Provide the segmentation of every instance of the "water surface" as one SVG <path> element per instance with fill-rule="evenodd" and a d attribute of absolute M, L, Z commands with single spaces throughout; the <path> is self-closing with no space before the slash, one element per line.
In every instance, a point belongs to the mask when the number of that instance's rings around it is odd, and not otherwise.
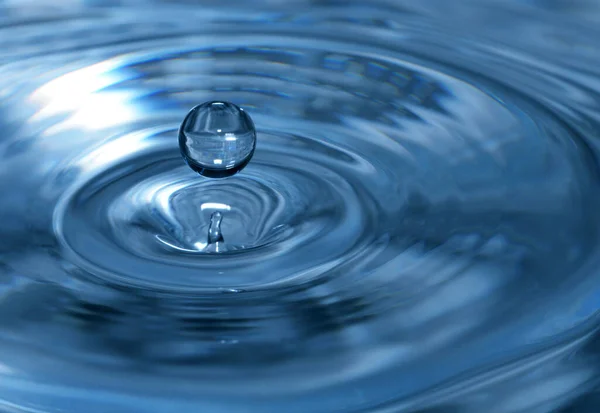
<path fill-rule="evenodd" d="M 0 410 L 10 412 L 398 413 L 505 413 L 528 412 L 593 413 L 600 406 L 598 350 L 600 190 L 597 161 L 600 129 L 600 7 L 593 1 L 276 1 L 114 1 L 4 1 L 0 8 Z M 250 112 L 258 133 L 253 160 L 238 175 L 223 179 L 200 178 L 181 160 L 176 131 L 189 108 L 208 100 L 231 101 Z M 207 249 L 212 216 L 221 218 L 219 248 Z"/>

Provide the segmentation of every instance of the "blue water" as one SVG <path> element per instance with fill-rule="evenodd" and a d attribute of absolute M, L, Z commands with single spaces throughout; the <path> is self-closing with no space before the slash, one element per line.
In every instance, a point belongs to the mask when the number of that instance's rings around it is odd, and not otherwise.
<path fill-rule="evenodd" d="M 9 0 L 0 5 L 0 411 L 38 413 L 521 413 L 596 413 L 600 405 L 600 244 L 600 184 L 597 161 L 600 149 L 600 6 L 596 1 L 430 0 L 310 1 L 306 0 L 218 1 Z M 184 163 L 178 147 L 178 129 L 190 107 L 213 100 L 233 102 L 251 113 L 257 132 L 256 150 L 246 168 L 224 180 L 201 177 Z"/>

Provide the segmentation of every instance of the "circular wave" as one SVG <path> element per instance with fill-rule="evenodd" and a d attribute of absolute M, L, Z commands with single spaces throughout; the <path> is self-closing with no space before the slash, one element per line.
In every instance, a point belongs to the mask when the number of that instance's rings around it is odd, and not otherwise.
<path fill-rule="evenodd" d="M 553 380 L 563 380 L 553 402 L 532 396 L 522 409 L 549 402 L 547 411 L 569 404 L 595 383 L 597 372 L 584 362 L 595 353 L 581 350 L 595 340 L 597 275 L 598 207 L 596 92 L 588 52 L 567 68 L 540 44 L 516 43 L 517 33 L 542 33 L 557 17 L 549 11 L 526 25 L 527 9 L 509 10 L 512 4 L 459 6 L 483 20 L 490 13 L 512 15 L 511 31 L 492 23 L 478 38 L 458 25 L 463 21 L 432 0 L 419 7 L 381 1 L 367 5 L 294 2 L 294 14 L 278 1 L 229 13 L 217 7 L 155 2 L 155 9 L 141 12 L 132 4 L 114 8 L 87 6 L 69 13 L 55 9 L 43 20 L 14 5 L 6 9 L 16 14 L 0 27 L 0 36 L 7 52 L 2 67 L 0 119 L 6 134 L 0 141 L 2 238 L 0 242 L 0 349 L 0 399 L 18 411 L 77 411 L 79 403 L 97 411 L 331 412 L 452 411 L 464 405 L 474 411 L 520 411 L 503 404 Z M 199 177 L 180 159 L 176 131 L 190 106 L 212 99 L 232 101 L 251 113 L 257 128 L 257 148 L 251 163 L 238 175 L 218 181 Z M 225 253 L 206 252 L 210 216 L 221 211 Z M 36 44 L 36 37 L 55 31 L 45 49 Z M 23 38 L 1 36 L 10 30 L 26 33 Z"/>

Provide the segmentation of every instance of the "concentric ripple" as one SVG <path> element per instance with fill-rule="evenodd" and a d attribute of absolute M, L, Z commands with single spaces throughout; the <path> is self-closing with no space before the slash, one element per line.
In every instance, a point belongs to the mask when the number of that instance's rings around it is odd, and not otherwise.
<path fill-rule="evenodd" d="M 11 4 L 0 7 L 8 17 L 0 22 L 0 122 L 4 132 L 0 142 L 0 231 L 0 406 L 14 412 L 356 412 L 592 412 L 599 374 L 597 370 L 599 190 L 597 160 L 599 131 L 598 46 L 584 40 L 600 35 L 592 21 L 600 12 L 592 5 L 584 18 L 571 9 L 538 8 L 519 2 L 458 3 L 383 1 L 370 2 L 242 2 L 227 10 L 216 2 L 153 2 L 150 8 L 129 1 L 116 6 L 79 4 L 64 10 L 55 5 L 43 10 Z M 257 127 L 257 148 L 250 164 L 236 176 L 215 180 L 200 177 L 186 166 L 178 152 L 177 129 L 190 107 L 207 100 L 232 101 L 250 113 Z M 211 214 L 222 213 L 223 250 L 207 250 Z"/>

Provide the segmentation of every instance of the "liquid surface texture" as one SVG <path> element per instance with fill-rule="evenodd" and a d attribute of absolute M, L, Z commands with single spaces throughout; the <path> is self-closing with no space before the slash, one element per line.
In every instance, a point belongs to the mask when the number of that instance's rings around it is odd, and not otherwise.
<path fill-rule="evenodd" d="M 252 120 L 244 110 L 229 102 L 207 102 L 193 108 L 183 121 L 179 131 L 179 144 L 182 155 L 190 167 L 200 174 L 210 177 L 225 177 L 230 176 L 238 172 L 250 161 L 256 146 L 256 132 Z"/>
<path fill-rule="evenodd" d="M 439 0 L 306 1 L 302 0 L 222 1 L 39 1 L 0 3 L 0 411 L 36 413 L 405 413 L 597 413 L 599 404 L 600 212 L 598 165 L 600 122 L 600 7 L 593 1 Z M 223 180 L 200 177 L 183 162 L 177 138 L 182 119 L 195 104 L 213 101 L 232 102 L 250 113 L 256 127 L 256 150 L 244 170 Z"/>

